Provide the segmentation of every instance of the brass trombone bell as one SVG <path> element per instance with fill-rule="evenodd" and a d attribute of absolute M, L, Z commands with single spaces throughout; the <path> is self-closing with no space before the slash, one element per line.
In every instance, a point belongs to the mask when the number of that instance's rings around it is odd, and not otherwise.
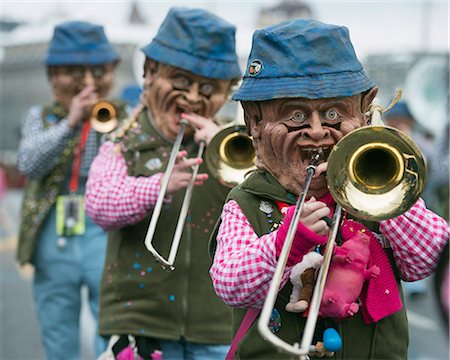
<path fill-rule="evenodd" d="M 372 221 L 379 221 L 395 217 L 407 211 L 417 200 L 425 185 L 426 169 L 425 159 L 421 151 L 410 138 L 395 128 L 383 126 L 367 126 L 354 131 L 340 140 L 330 153 L 327 172 L 328 186 L 331 194 L 336 201 L 351 214 L 360 219 Z"/>
<path fill-rule="evenodd" d="M 213 176 L 219 180 L 224 186 L 232 187 L 240 183 L 244 180 L 245 176 L 250 170 L 255 169 L 255 151 L 252 143 L 252 139 L 247 133 L 246 126 L 233 124 L 225 127 L 212 139 L 205 152 L 205 162 Z"/>
<path fill-rule="evenodd" d="M 103 133 L 108 133 L 118 127 L 118 123 L 117 114 L 115 107 L 110 103 L 106 101 L 98 101 L 93 107 L 91 113 L 91 117 L 90 121 L 91 123 L 91 127 L 98 132 Z"/>

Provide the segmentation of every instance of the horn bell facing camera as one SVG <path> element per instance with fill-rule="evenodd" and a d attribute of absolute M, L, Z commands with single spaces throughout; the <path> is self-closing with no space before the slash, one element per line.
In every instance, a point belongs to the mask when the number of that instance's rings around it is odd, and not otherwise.
<path fill-rule="evenodd" d="M 233 125 L 225 127 L 212 139 L 205 152 L 205 162 L 214 177 L 220 181 L 224 186 L 232 187 L 242 182 L 245 178 L 246 174 L 255 169 L 255 161 L 256 157 L 254 148 L 252 144 L 252 138 L 248 135 L 247 130 L 245 125 Z"/>
<path fill-rule="evenodd" d="M 333 198 L 349 213 L 362 220 L 378 221 L 396 217 L 410 208 L 417 200 L 425 185 L 426 169 L 425 158 L 415 143 L 406 135 L 394 128 L 385 126 L 368 126 L 356 130 L 341 139 L 333 149 L 328 159 L 328 167 L 327 171 L 328 187 Z"/>
<path fill-rule="evenodd" d="M 117 113 L 116 109 L 110 102 L 104 101 L 98 101 L 93 107 L 91 113 L 91 117 L 90 121 L 91 123 L 91 127 L 96 131 L 100 133 L 108 133 L 112 131 L 118 127 L 119 123 L 117 117 Z"/>

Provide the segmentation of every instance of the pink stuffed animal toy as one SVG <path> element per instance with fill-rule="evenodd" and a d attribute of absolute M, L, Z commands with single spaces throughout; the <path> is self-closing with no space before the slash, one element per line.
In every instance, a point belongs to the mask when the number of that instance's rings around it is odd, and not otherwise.
<path fill-rule="evenodd" d="M 378 276 L 380 272 L 380 268 L 375 265 L 368 269 L 370 254 L 369 245 L 370 239 L 368 235 L 364 234 L 365 228 L 361 229 L 361 225 L 351 220 L 346 220 L 341 227 L 344 243 L 340 246 L 335 246 L 320 308 L 319 315 L 323 317 L 342 318 L 352 316 L 359 310 L 359 304 L 356 302 L 360 295 L 365 281 L 372 277 Z"/>

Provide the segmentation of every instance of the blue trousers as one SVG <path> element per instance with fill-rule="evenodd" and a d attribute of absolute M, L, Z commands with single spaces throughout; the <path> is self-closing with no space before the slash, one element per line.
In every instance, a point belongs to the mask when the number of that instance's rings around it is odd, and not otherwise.
<path fill-rule="evenodd" d="M 56 233 L 55 209 L 53 208 L 42 230 L 34 256 L 35 274 L 33 284 L 33 290 L 37 317 L 40 325 L 42 338 L 47 360 L 78 360 L 80 356 L 80 329 L 81 289 L 84 285 L 88 290 L 89 306 L 95 320 L 98 319 L 99 286 L 105 258 L 107 234 L 86 216 L 86 230 L 84 235 L 67 237 L 63 241 Z M 105 341 L 97 335 L 95 341 L 96 354 L 98 355 L 107 348 Z"/>
<path fill-rule="evenodd" d="M 185 341 L 185 340 L 176 341 L 160 340 L 157 341 L 160 343 L 163 356 L 163 360 L 224 360 L 231 345 L 215 345 L 199 344 Z"/>

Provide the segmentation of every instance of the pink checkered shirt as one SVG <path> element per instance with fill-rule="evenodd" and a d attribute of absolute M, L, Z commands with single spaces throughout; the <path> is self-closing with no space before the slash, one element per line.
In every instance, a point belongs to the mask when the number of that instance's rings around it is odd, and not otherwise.
<path fill-rule="evenodd" d="M 138 177 L 128 176 L 126 163 L 119 149 L 119 146 L 111 142 L 105 142 L 101 147 L 90 168 L 88 179 L 86 184 L 85 203 L 86 212 L 91 219 L 105 230 L 112 230 L 121 228 L 127 225 L 135 224 L 145 218 L 154 207 L 157 199 L 160 188 L 160 181 L 163 174 L 159 173 L 150 177 Z"/>
<path fill-rule="evenodd" d="M 217 238 L 217 247 L 213 265 L 209 271 L 217 294 L 224 302 L 233 307 L 256 308 L 261 308 L 264 301 L 277 264 L 275 245 L 276 231 L 262 236 L 258 238 L 236 201 L 231 200 L 224 206 L 221 217 L 222 221 Z M 430 275 L 436 266 L 441 252 L 444 246 L 449 240 L 450 229 L 446 221 L 427 209 L 423 200 L 419 199 L 415 205 L 401 216 L 381 222 L 380 229 L 384 241 L 388 242 L 393 251 L 395 261 L 403 279 L 407 281 L 412 281 L 424 278 Z M 286 267 L 282 282 L 282 287 L 288 280 L 290 268 Z"/>

